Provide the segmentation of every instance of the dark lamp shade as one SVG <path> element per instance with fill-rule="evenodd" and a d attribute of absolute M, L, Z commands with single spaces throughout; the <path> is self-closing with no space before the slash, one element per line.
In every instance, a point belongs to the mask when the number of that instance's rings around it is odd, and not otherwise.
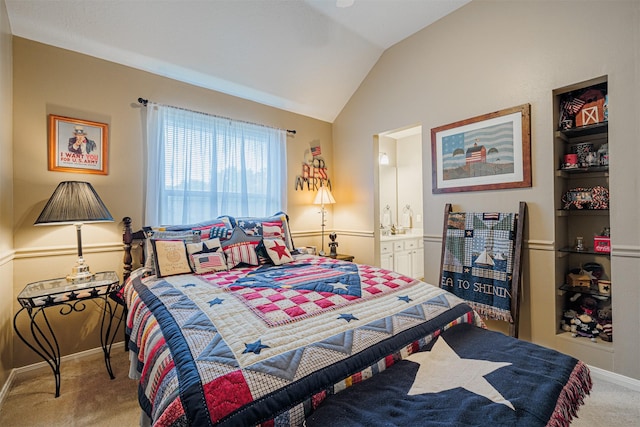
<path fill-rule="evenodd" d="M 58 225 L 79 223 L 102 222 L 114 221 L 112 216 L 90 183 L 77 181 L 67 181 L 60 183 L 48 201 L 34 225 Z"/>

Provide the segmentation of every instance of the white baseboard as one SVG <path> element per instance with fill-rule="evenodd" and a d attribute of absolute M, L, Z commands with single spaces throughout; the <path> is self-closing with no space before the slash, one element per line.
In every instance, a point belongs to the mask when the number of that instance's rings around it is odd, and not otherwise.
<path fill-rule="evenodd" d="M 7 396 L 11 387 L 18 376 L 27 374 L 28 373 L 44 367 L 50 370 L 49 365 L 44 361 L 25 366 L 12 369 L 5 383 L 0 391 L 0 408 L 4 402 L 5 397 Z M 72 354 L 61 357 L 61 362 L 65 361 L 81 359 L 87 357 L 103 353 L 102 347 L 95 348 Z M 124 349 L 124 340 L 113 344 L 111 351 Z"/>
<path fill-rule="evenodd" d="M 589 366 L 593 379 L 595 380 L 599 379 L 613 383 L 635 391 L 640 392 L 640 380 L 639 380 L 602 369 L 597 367 Z"/>
<path fill-rule="evenodd" d="M 5 398 L 8 394 L 11 386 L 12 385 L 16 375 L 15 373 L 15 369 L 12 369 L 9 374 L 7 380 L 0 391 L 0 409 L 2 406 Z"/>

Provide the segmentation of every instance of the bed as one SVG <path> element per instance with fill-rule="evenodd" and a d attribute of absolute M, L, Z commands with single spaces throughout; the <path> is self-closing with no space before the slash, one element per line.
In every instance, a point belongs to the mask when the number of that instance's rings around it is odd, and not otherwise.
<path fill-rule="evenodd" d="M 582 362 L 552 350 L 486 330 L 482 320 L 464 301 L 441 288 L 374 266 L 296 253 L 285 213 L 265 218 L 234 218 L 227 215 L 205 223 L 149 229 L 133 234 L 130 219 L 125 218 L 125 285 L 122 292 L 126 305 L 132 378 L 139 380 L 138 398 L 141 408 L 141 425 L 168 426 L 191 426 L 411 425 L 486 425 L 487 418 L 495 421 L 491 425 L 568 426 L 591 387 L 590 371 Z M 139 247 L 141 267 L 132 269 L 132 247 Z"/>

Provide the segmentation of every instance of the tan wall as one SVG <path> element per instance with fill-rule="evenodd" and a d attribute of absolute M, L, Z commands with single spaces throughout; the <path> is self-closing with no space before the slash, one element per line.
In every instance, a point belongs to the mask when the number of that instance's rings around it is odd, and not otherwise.
<path fill-rule="evenodd" d="M 457 208 L 478 210 L 515 209 L 519 200 L 528 202 L 527 251 L 526 255 L 523 324 L 525 338 L 569 352 L 596 366 L 640 379 L 640 287 L 638 283 L 640 260 L 640 238 L 638 213 L 640 206 L 638 160 L 640 156 L 640 106 L 640 1 L 555 2 L 475 0 L 455 12 L 386 51 L 334 123 L 334 154 L 337 181 L 344 182 L 349 178 L 351 185 L 338 187 L 335 192 L 341 202 L 334 207 L 335 227 L 355 231 L 341 244 L 364 263 L 374 259 L 373 232 L 375 228 L 375 161 L 373 135 L 415 124 L 422 124 L 426 280 L 433 283 L 438 281 L 443 207 L 449 201 Z M 552 90 L 604 75 L 608 75 L 610 107 L 609 129 L 611 161 L 610 172 L 614 291 L 613 296 L 615 336 L 613 352 L 601 351 L 556 337 L 554 268 L 554 170 L 557 166 L 552 147 L 556 119 L 553 115 Z M 531 104 L 532 161 L 533 183 L 532 188 L 437 195 L 431 193 L 431 128 L 525 103 Z"/>
<path fill-rule="evenodd" d="M 461 208 L 512 208 L 520 199 L 529 202 L 528 248 L 525 263 L 524 335 L 535 341 L 570 352 L 603 368 L 640 379 L 639 342 L 640 278 L 640 234 L 637 216 L 640 205 L 638 159 L 640 76 L 640 8 L 638 1 L 582 2 L 579 9 L 571 2 L 555 2 L 552 9 L 547 2 L 524 1 L 502 2 L 477 0 L 387 51 L 333 125 L 93 58 L 14 37 L 13 70 L 13 112 L 14 144 L 4 120 L 0 136 L 0 156 L 13 152 L 14 162 L 0 161 L 0 214 L 0 285 L 14 283 L 2 295 L 10 295 L 15 310 L 15 295 L 30 281 L 65 275 L 74 261 L 75 243 L 73 231 L 65 227 L 37 228 L 31 225 L 58 182 L 69 179 L 86 179 L 93 183 L 117 222 L 83 227 L 87 260 L 94 270 L 120 269 L 120 219 L 127 214 L 140 227 L 143 167 L 141 112 L 135 101 L 139 96 L 158 102 L 299 131 L 288 143 L 289 207 L 297 245 L 318 244 L 319 210 L 311 205 L 314 194 L 292 190 L 309 141 L 320 140 L 338 203 L 329 208 L 328 229 L 338 229 L 341 252 L 353 254 L 359 262 L 374 263 L 374 168 L 373 135 L 419 123 L 423 126 L 425 261 L 427 281 L 436 282 L 438 274 L 442 210 L 447 201 Z M 551 147 L 554 123 L 551 90 L 602 75 L 609 77 L 613 248 L 614 308 L 617 317 L 615 351 L 590 358 L 589 349 L 581 350 L 555 337 L 553 265 L 553 173 L 555 165 Z M 532 105 L 532 147 L 533 187 L 529 189 L 442 195 L 431 195 L 430 128 L 523 103 Z M 110 127 L 110 174 L 104 177 L 47 171 L 46 120 L 48 113 L 106 122 Z M 61 331 L 63 354 L 98 346 L 95 313 L 53 320 Z M 2 6 L 1 77 L 3 120 L 13 114 L 4 92 L 12 87 L 6 60 L 12 58 L 6 31 L 6 14 Z M 40 361 L 16 338 L 13 367 Z M 0 305 L 0 344 L 4 353 L 10 332 L 10 311 Z M 7 362 L 0 358 L 0 378 Z"/>
<path fill-rule="evenodd" d="M 116 64 L 16 37 L 14 41 L 14 173 L 15 255 L 13 288 L 16 294 L 29 282 L 67 275 L 75 260 L 75 229 L 71 226 L 33 227 L 33 223 L 58 183 L 64 180 L 86 180 L 92 183 L 115 219 L 114 223 L 83 225 L 83 241 L 86 259 L 93 271 L 114 270 L 121 274 L 121 218 L 131 216 L 135 227 L 141 227 L 144 165 L 141 120 L 142 109 L 137 103 L 138 96 L 157 102 L 276 127 L 297 130 L 297 134 L 288 138 L 288 211 L 297 245 L 317 244 L 320 225 L 318 209 L 311 204 L 315 193 L 306 191 L 294 191 L 294 181 L 311 141 L 319 140 L 333 180 L 331 124 L 172 80 Z M 53 114 L 107 123 L 109 127 L 109 174 L 105 176 L 47 171 L 47 117 Z M 97 311 L 92 308 L 89 313 L 51 318 L 55 328 L 60 331 L 62 353 L 67 354 L 99 346 L 97 324 Z M 15 367 L 39 361 L 23 343 L 15 339 Z"/>
<path fill-rule="evenodd" d="M 12 156 L 12 61 L 11 32 L 4 0 L 0 0 L 0 163 L 0 296 L 0 359 L 0 389 L 5 382 L 13 365 L 12 317 L 13 313 L 13 261 L 13 179 Z"/>

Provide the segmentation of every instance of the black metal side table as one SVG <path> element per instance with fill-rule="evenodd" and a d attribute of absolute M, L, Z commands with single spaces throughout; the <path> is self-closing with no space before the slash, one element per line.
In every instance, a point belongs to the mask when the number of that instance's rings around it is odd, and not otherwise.
<path fill-rule="evenodd" d="M 102 311 L 100 337 L 107 371 L 111 379 L 115 378 L 111 367 L 110 352 L 118 329 L 122 320 L 122 315 L 113 329 L 112 327 L 118 304 L 109 300 L 109 296 L 120 289 L 121 285 L 117 273 L 112 271 L 96 273 L 92 279 L 78 283 L 69 281 L 65 278 L 50 279 L 28 284 L 20 293 L 17 298 L 21 308 L 15 315 L 13 320 L 15 333 L 26 345 L 44 359 L 53 371 L 55 382 L 55 398 L 60 396 L 60 363 L 61 355 L 59 345 L 52 327 L 46 313 L 47 309 L 51 307 L 60 307 L 59 312 L 63 317 L 74 312 L 81 312 L 86 309 L 88 300 L 102 301 Z M 29 327 L 31 335 L 29 339 L 19 330 L 17 319 L 23 312 L 29 315 Z"/>

